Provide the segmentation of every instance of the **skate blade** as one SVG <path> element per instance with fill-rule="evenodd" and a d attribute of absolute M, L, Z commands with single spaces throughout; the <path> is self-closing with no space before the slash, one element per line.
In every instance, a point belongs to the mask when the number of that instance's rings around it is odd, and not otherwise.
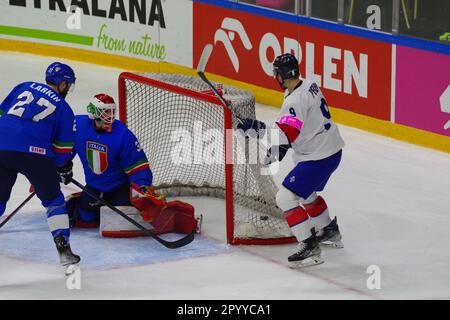
<path fill-rule="evenodd" d="M 327 247 L 339 249 L 344 248 L 344 243 L 343 245 L 342 241 L 338 240 L 339 241 L 324 241 L 319 244 L 326 246 Z"/>
<path fill-rule="evenodd" d="M 69 276 L 73 274 L 78 270 L 79 270 L 80 267 L 78 263 L 77 264 L 73 264 L 66 266 L 64 271 L 65 275 L 65 276 Z"/>
<path fill-rule="evenodd" d="M 289 267 L 293 269 L 303 268 L 321 264 L 325 262 L 324 261 L 320 256 L 316 256 L 314 257 L 310 257 L 300 261 L 295 261 L 289 262 Z"/>

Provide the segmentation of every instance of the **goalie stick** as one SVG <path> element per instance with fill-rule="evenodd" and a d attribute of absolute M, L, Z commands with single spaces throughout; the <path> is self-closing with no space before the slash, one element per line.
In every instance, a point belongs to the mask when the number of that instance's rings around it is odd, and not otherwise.
<path fill-rule="evenodd" d="M 185 246 L 190 243 L 194 240 L 194 232 L 189 234 L 181 239 L 174 241 L 168 241 L 161 238 L 153 233 L 152 230 L 147 229 L 143 226 L 131 218 L 127 216 L 127 215 L 117 208 L 113 206 L 103 199 L 91 193 L 81 184 L 75 180 L 71 178 L 71 182 L 81 189 L 94 199 L 98 201 L 109 208 L 140 229 L 166 247 L 172 249 L 179 248 Z"/>
<path fill-rule="evenodd" d="M 19 211 L 36 193 L 37 192 L 32 192 L 16 209 L 3 220 L 0 224 L 0 228 L 2 228 L 15 214 L 19 212 Z"/>

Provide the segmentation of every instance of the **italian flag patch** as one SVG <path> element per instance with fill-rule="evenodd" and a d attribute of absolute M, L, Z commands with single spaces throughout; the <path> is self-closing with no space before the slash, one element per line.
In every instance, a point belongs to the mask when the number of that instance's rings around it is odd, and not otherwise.
<path fill-rule="evenodd" d="M 94 174 L 100 175 L 106 171 L 108 167 L 107 150 L 107 146 L 94 142 L 87 141 L 87 149 L 86 153 L 89 166 Z"/>

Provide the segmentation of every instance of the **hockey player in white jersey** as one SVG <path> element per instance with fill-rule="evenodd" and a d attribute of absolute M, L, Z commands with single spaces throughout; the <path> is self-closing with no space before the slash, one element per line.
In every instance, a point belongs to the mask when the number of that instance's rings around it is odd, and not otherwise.
<path fill-rule="evenodd" d="M 326 201 L 316 193 L 323 190 L 333 172 L 338 168 L 341 159 L 344 142 L 339 133 L 338 128 L 331 120 L 331 116 L 325 99 L 316 83 L 308 80 L 299 78 L 299 67 L 297 59 L 291 54 L 287 53 L 277 57 L 273 64 L 274 76 L 282 88 L 286 90 L 282 109 L 271 129 L 278 130 L 279 144 L 270 146 L 265 160 L 266 164 L 282 160 L 289 148 L 293 148 L 293 159 L 296 165 L 285 178 L 276 196 L 277 205 L 285 212 L 285 217 L 288 224 L 299 243 L 297 251 L 287 258 L 292 267 L 301 267 L 323 263 L 319 243 L 328 244 L 338 248 L 343 247 L 336 217 L 331 221 Z M 260 138 L 263 134 L 262 130 L 268 134 L 265 123 L 254 119 L 245 119 L 238 127 L 248 134 L 250 129 L 257 131 Z"/>

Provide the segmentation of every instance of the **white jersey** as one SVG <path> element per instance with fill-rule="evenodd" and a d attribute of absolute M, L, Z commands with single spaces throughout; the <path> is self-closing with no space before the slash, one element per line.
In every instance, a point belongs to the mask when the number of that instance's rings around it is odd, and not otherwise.
<path fill-rule="evenodd" d="M 277 118 L 276 124 L 283 132 L 281 142 L 290 143 L 294 152 L 293 159 L 296 163 L 302 161 L 324 159 L 334 154 L 343 148 L 345 144 L 340 134 L 337 126 L 331 121 L 331 117 L 326 102 L 320 89 L 314 82 L 302 78 L 302 83 L 298 86 L 290 93 L 286 90 L 281 112 Z"/>

